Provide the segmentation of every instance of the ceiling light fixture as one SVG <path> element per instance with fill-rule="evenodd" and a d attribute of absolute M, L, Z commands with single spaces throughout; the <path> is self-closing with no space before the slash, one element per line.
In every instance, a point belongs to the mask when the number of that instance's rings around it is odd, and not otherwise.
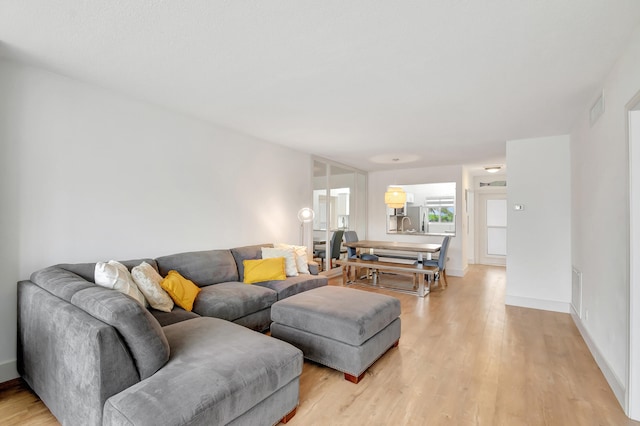
<path fill-rule="evenodd" d="M 485 171 L 489 172 L 490 173 L 496 173 L 501 170 L 502 167 L 500 166 L 486 166 L 488 167 L 484 167 Z"/>

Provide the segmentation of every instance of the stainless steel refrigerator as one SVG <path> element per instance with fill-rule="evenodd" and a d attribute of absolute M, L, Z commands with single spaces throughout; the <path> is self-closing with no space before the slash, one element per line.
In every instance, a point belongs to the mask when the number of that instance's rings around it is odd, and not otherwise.
<path fill-rule="evenodd" d="M 416 232 L 422 232 L 420 233 L 428 232 L 428 208 L 424 206 L 416 205 L 412 205 L 408 202 L 406 211 L 406 215 L 410 218 L 411 224 L 410 226 L 405 226 L 405 230 L 414 228 Z"/>

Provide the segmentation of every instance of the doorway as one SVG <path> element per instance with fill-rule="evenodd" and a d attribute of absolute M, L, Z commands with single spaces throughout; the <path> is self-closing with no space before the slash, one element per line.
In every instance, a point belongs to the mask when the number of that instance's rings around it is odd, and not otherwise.
<path fill-rule="evenodd" d="M 476 263 L 488 265 L 506 266 L 507 246 L 507 198 L 506 194 L 500 193 L 478 193 L 476 207 L 477 215 L 476 230 L 477 228 Z"/>

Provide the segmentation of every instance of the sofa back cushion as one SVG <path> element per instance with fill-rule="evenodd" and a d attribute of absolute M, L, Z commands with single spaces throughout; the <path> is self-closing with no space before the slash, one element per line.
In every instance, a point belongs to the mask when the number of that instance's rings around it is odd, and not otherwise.
<path fill-rule="evenodd" d="M 94 275 L 95 267 L 96 263 L 81 263 L 77 264 L 60 264 L 55 266 L 68 270 L 78 275 L 87 281 L 94 282 Z M 118 261 L 127 267 L 130 272 L 133 267 L 140 265 L 143 261 L 149 263 L 157 272 L 158 268 L 156 262 L 152 259 L 136 259 L 132 260 Z"/>
<path fill-rule="evenodd" d="M 120 334 L 127 345 L 138 371 L 141 380 L 151 376 L 168 361 L 170 353 L 168 342 L 158 321 L 142 306 L 130 297 L 120 292 L 94 286 L 78 291 L 72 296 L 71 303 L 98 319 L 114 327 Z"/>
<path fill-rule="evenodd" d="M 96 286 L 93 280 L 93 270 L 91 273 L 91 279 L 89 280 L 60 266 L 51 266 L 32 273 L 30 279 L 33 283 L 46 290 L 50 293 L 70 303 L 72 297 L 75 293 L 84 289 Z M 95 267 L 95 263 L 91 264 L 82 264 L 83 266 L 88 265 Z"/>
<path fill-rule="evenodd" d="M 244 279 L 244 267 L 243 260 L 249 260 L 262 259 L 262 247 L 273 247 L 273 244 L 262 244 L 260 245 L 255 245 L 233 248 L 230 250 L 235 260 L 236 265 L 238 273 L 238 281 L 242 282 Z"/>
<path fill-rule="evenodd" d="M 192 281 L 200 287 L 230 281 L 238 281 L 238 273 L 234 258 L 229 250 L 221 250 L 223 249 L 194 252 L 189 252 L 170 255 L 157 258 L 156 261 L 160 273 L 164 278 L 170 270 L 174 270 L 184 277 Z"/>

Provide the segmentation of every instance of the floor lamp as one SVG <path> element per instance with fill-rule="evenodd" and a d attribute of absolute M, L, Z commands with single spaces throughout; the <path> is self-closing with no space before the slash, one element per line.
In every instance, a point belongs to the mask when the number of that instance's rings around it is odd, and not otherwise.
<path fill-rule="evenodd" d="M 301 224 L 300 227 L 300 245 L 306 245 L 304 239 L 305 235 L 304 231 L 304 227 L 305 223 L 313 222 L 315 216 L 315 212 L 310 207 L 305 207 L 300 209 L 297 215 L 297 217 Z"/>

